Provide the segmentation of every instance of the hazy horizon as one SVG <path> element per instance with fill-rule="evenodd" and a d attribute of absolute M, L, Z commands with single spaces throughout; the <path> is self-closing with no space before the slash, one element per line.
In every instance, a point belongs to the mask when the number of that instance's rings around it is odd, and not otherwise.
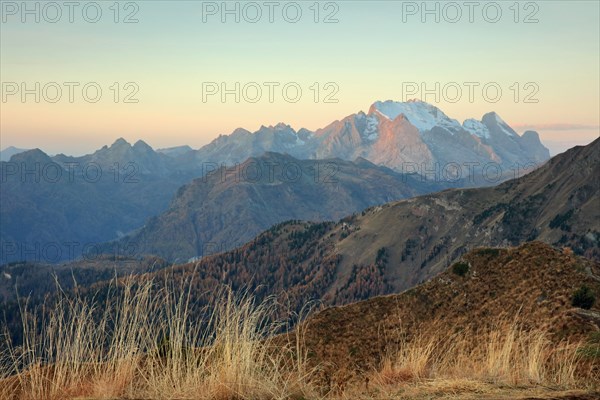
<path fill-rule="evenodd" d="M 544 127 L 542 131 L 534 126 L 527 125 L 523 127 L 519 126 L 512 126 L 520 136 L 527 130 L 532 130 L 538 132 L 543 145 L 549 149 L 551 157 L 559 154 L 575 146 L 587 145 L 597 138 L 587 134 L 589 132 L 597 132 L 589 128 L 581 127 L 575 130 L 569 131 L 560 127 Z M 25 149 L 25 150 L 37 148 L 52 156 L 62 153 L 69 156 L 81 156 L 90 154 L 104 146 L 109 146 L 121 137 L 132 145 L 139 140 L 142 140 L 155 150 L 171 148 L 183 146 L 189 146 L 196 150 L 209 143 L 220 135 L 228 135 L 233 132 L 217 133 L 205 143 L 198 146 L 194 146 L 189 143 L 175 143 L 164 146 L 158 146 L 140 136 L 133 135 L 116 135 L 112 137 L 107 134 L 105 143 L 95 147 L 93 145 L 81 146 L 77 149 L 73 148 L 70 152 L 68 146 L 63 146 L 61 151 L 61 145 L 45 147 L 37 146 L 27 148 L 14 145 L 8 145 L 0 147 L 0 152 L 10 148 Z M 551 140 L 545 139 L 542 132 L 569 133 L 579 134 L 577 140 Z M 245 127 L 237 127 L 254 132 L 260 128 L 260 125 L 253 129 L 249 129 Z M 298 127 L 290 126 L 297 131 L 303 127 Z M 278 124 L 276 123 L 270 123 L 268 124 L 260 124 L 266 126 Z M 277 123 L 285 123 L 283 120 Z M 52 152 L 53 147 L 57 149 Z M 332 118 L 331 122 L 337 119 Z"/>

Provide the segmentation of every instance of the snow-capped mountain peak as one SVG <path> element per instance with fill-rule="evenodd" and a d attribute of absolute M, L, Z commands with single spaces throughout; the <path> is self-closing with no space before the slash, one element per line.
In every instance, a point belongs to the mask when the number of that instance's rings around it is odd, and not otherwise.
<path fill-rule="evenodd" d="M 463 128 L 470 133 L 478 137 L 486 139 L 490 139 L 490 133 L 488 127 L 481 122 L 475 119 L 468 119 L 463 122 Z"/>
<path fill-rule="evenodd" d="M 549 158 L 548 152 L 535 134 L 522 138 L 495 113 L 489 113 L 483 116 L 482 120 L 468 119 L 461 123 L 449 117 L 435 106 L 419 100 L 396 102 L 388 100 L 374 102 L 366 113 L 361 111 L 333 121 L 328 125 L 313 132 L 306 129 L 295 130 L 288 125 L 262 126 L 257 132 L 237 131 L 233 135 L 220 137 L 197 151 L 195 158 L 199 160 L 224 162 L 231 165 L 267 151 L 286 153 L 300 159 L 321 159 L 336 158 L 351 160 L 362 157 L 376 164 L 380 164 L 401 172 L 407 163 L 415 163 L 421 166 L 425 163 L 472 162 L 483 164 L 490 162 L 500 162 L 503 167 L 526 161 L 543 162 Z"/>
<path fill-rule="evenodd" d="M 450 118 L 436 107 L 420 100 L 411 100 L 407 102 L 396 102 L 389 100 L 383 102 L 378 101 L 373 104 L 372 109 L 373 110 L 392 120 L 396 119 L 400 115 L 404 115 L 404 117 L 422 133 L 430 130 L 436 126 L 445 128 L 452 133 L 460 128 L 460 123 L 456 120 Z"/>

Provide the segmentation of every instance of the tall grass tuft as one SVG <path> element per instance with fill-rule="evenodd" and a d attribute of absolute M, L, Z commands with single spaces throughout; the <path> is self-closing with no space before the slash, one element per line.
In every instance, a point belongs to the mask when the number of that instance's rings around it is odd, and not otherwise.
<path fill-rule="evenodd" d="M 314 397 L 308 379 L 312 372 L 306 365 L 300 335 L 295 343 L 285 343 L 275 351 L 271 342 L 282 323 L 272 321 L 276 305 L 273 298 L 257 305 L 250 294 L 235 296 L 230 289 L 220 289 L 215 302 L 204 308 L 203 319 L 191 311 L 191 284 L 181 288 L 160 287 L 149 281 L 141 284 L 130 279 L 116 285 L 103 302 L 95 298 L 61 294 L 51 308 L 39 313 L 28 310 L 27 303 L 21 306 L 24 343 L 18 346 L 8 344 L 0 357 L 0 398 L 13 400 L 64 399 L 83 397 L 98 399 L 126 398 L 179 399 L 278 399 Z"/>
<path fill-rule="evenodd" d="M 550 340 L 550 333 L 542 329 L 524 329 L 518 321 L 506 319 L 499 323 L 492 329 L 476 331 L 470 334 L 463 332 L 450 334 L 451 329 L 436 324 L 426 331 L 419 331 L 412 335 L 398 335 L 402 338 L 396 349 L 384 358 L 381 368 L 375 374 L 375 381 L 384 386 L 411 381 L 467 379 L 490 383 L 506 385 L 538 385 L 568 388 L 580 386 L 580 378 L 586 366 L 578 350 L 582 344 L 565 341 L 557 343 Z"/>

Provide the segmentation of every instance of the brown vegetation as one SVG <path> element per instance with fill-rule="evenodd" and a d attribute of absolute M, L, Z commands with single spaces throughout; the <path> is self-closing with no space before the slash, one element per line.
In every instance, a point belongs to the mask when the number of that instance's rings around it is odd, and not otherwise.
<path fill-rule="evenodd" d="M 599 294 L 599 265 L 540 243 L 533 243 L 509 250 L 477 249 L 461 259 L 470 268 L 459 275 L 451 268 L 433 280 L 404 293 L 321 311 L 285 334 L 276 335 L 286 323 L 273 320 L 279 312 L 273 297 L 257 303 L 251 296 L 236 296 L 229 290 L 220 290 L 206 309 L 203 320 L 192 313 L 195 293 L 190 281 L 157 285 L 153 281 L 122 280 L 114 296 L 99 298 L 64 296 L 42 321 L 30 315 L 22 321 L 26 339 L 22 347 L 10 347 L 1 359 L 0 398 L 17 400 L 86 398 L 159 399 L 330 399 L 495 398 L 558 398 L 587 399 L 594 395 L 600 375 L 600 306 L 595 302 L 588 310 L 571 306 L 572 294 L 585 285 L 593 295 Z M 386 253 L 382 249 L 377 260 L 383 262 Z"/>

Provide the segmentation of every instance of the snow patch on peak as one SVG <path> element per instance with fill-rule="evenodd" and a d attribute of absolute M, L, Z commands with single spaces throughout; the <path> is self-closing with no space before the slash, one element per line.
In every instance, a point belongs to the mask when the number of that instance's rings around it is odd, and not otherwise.
<path fill-rule="evenodd" d="M 468 119 L 463 122 L 463 128 L 470 133 L 481 138 L 490 139 L 490 134 L 489 129 L 482 122 L 475 119 Z"/>
<path fill-rule="evenodd" d="M 393 119 L 391 118 L 390 117 L 379 110 L 377 109 L 375 109 L 375 113 L 380 116 L 385 118 L 389 120 Z"/>
<path fill-rule="evenodd" d="M 366 140 L 371 141 L 376 140 L 379 136 L 378 128 L 379 122 L 379 121 L 376 115 L 369 115 L 366 119 L 366 125 L 365 129 L 363 133 L 363 136 Z"/>
<path fill-rule="evenodd" d="M 375 110 L 390 119 L 393 120 L 402 114 L 413 125 L 421 132 L 429 131 L 436 126 L 445 128 L 452 133 L 462 127 L 457 120 L 451 119 L 436 107 L 420 100 L 413 100 L 406 102 L 396 102 L 389 100 L 384 102 L 376 102 L 374 105 Z"/>

